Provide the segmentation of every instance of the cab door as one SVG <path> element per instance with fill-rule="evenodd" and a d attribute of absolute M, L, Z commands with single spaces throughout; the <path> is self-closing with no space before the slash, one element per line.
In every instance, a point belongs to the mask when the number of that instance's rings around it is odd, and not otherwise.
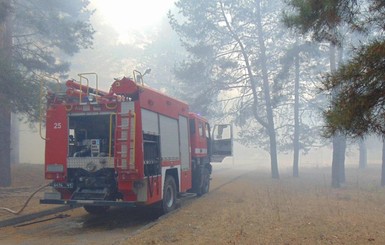
<path fill-rule="evenodd" d="M 211 162 L 222 162 L 224 158 L 229 156 L 233 156 L 233 134 L 232 125 L 230 124 L 215 124 L 212 132 L 211 149 Z"/>

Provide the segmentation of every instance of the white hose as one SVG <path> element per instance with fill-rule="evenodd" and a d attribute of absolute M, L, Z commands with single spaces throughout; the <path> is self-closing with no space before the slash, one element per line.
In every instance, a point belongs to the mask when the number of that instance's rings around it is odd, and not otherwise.
<path fill-rule="evenodd" d="M 16 215 L 20 214 L 25 208 L 28 204 L 32 197 L 38 192 L 46 187 L 50 185 L 50 183 L 45 185 L 44 185 L 40 187 L 30 195 L 26 201 L 21 209 L 17 211 L 15 211 L 5 207 L 0 207 L 0 211 L 3 210 Z"/>

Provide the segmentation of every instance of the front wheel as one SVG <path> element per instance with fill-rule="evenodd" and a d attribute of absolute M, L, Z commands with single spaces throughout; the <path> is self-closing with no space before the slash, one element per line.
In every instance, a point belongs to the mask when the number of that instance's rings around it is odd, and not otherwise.
<path fill-rule="evenodd" d="M 163 192 L 162 209 L 163 213 L 167 213 L 173 211 L 176 207 L 176 186 L 174 178 L 172 176 L 168 175 L 166 178 L 164 185 Z"/>

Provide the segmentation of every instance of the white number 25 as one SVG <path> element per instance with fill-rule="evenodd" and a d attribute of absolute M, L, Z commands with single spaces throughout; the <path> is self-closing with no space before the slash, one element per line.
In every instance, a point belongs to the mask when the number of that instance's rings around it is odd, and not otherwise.
<path fill-rule="evenodd" d="M 60 122 L 55 122 L 54 125 L 54 129 L 61 129 L 62 125 Z"/>

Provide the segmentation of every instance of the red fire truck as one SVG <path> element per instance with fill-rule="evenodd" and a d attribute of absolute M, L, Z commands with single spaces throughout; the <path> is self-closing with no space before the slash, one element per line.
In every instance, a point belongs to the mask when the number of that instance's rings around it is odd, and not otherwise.
<path fill-rule="evenodd" d="M 115 79 L 107 93 L 98 89 L 97 74 L 79 74 L 81 81 L 67 80 L 65 93 L 47 93 L 45 152 L 45 178 L 52 181 L 52 191 L 46 193 L 39 203 L 46 204 L 63 204 L 75 206 L 82 206 L 90 213 L 97 213 L 105 211 L 111 206 L 125 206 L 158 205 L 164 213 L 175 209 L 177 198 L 190 193 L 200 195 L 208 193 L 212 168 L 210 161 L 221 161 L 226 156 L 232 156 L 232 138 L 231 125 L 222 124 L 214 126 L 212 131 L 207 120 L 195 113 L 189 111 L 189 106 L 183 102 L 143 85 L 141 72 L 134 73 L 135 81 L 129 78 Z M 93 89 L 89 86 L 90 75 L 95 75 L 96 85 Z"/>

